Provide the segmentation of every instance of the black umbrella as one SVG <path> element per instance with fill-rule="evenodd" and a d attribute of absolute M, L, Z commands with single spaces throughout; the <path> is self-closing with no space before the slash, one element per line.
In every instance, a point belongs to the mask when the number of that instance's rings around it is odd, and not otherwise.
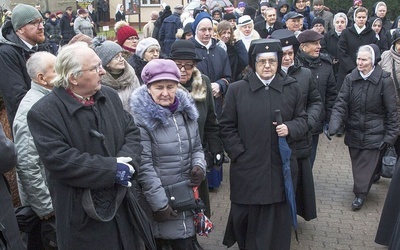
<path fill-rule="evenodd" d="M 292 219 L 292 224 L 295 231 L 296 240 L 298 241 L 298 237 L 297 230 L 298 226 L 297 217 L 297 212 L 295 196 L 295 191 L 293 186 L 293 182 L 291 174 L 290 160 L 292 151 L 289 146 L 287 142 L 285 137 L 279 137 L 278 142 L 279 149 L 282 162 L 282 167 L 285 187 L 285 191 L 286 199 L 289 205 Z M 277 126 L 278 125 L 282 124 L 282 119 L 281 115 L 280 110 L 275 110 Z"/>
<path fill-rule="evenodd" d="M 147 216 L 143 210 L 140 206 L 136 198 L 128 187 L 127 189 L 126 187 L 125 202 L 127 206 L 128 214 L 131 223 L 139 234 L 142 239 L 148 250 L 155 250 L 157 249 L 153 233 L 151 224 Z M 90 130 L 90 135 L 99 139 L 102 144 L 104 150 L 108 156 L 111 156 L 110 152 L 106 146 L 105 141 L 105 136 L 101 133 L 93 129 Z"/>

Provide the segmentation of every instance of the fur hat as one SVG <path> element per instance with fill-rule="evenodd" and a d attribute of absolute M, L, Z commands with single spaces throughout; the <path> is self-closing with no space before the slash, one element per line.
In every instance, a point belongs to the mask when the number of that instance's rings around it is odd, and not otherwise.
<path fill-rule="evenodd" d="M 299 34 L 297 38 L 300 43 L 313 42 L 320 40 L 324 38 L 324 36 L 313 30 L 305 30 Z"/>
<path fill-rule="evenodd" d="M 149 47 L 153 45 L 157 45 L 159 48 L 160 46 L 157 40 L 151 37 L 149 37 L 142 40 L 137 44 L 136 51 L 135 53 L 142 59 L 143 59 L 144 54 Z"/>
<path fill-rule="evenodd" d="M 191 42 L 186 40 L 177 40 L 172 44 L 169 59 L 174 60 L 192 60 L 198 62 L 203 60 L 197 56 L 194 43 Z"/>
<path fill-rule="evenodd" d="M 136 30 L 130 26 L 129 25 L 125 25 L 121 27 L 120 27 L 117 32 L 116 34 L 118 43 L 121 47 L 123 45 L 128 38 L 134 36 L 138 37 L 138 34 Z"/>
<path fill-rule="evenodd" d="M 32 6 L 24 4 L 18 4 L 13 10 L 11 18 L 12 26 L 13 24 L 13 29 L 16 31 L 30 22 L 36 19 L 42 18 L 42 16 L 38 10 Z"/>
<path fill-rule="evenodd" d="M 92 41 L 92 46 L 97 55 L 98 55 L 102 62 L 102 66 L 104 67 L 119 53 L 123 51 L 122 47 L 116 43 L 111 41 L 107 41 L 105 37 L 94 37 Z"/>
<path fill-rule="evenodd" d="M 166 59 L 154 59 L 149 62 L 146 65 L 143 69 L 141 75 L 141 77 L 144 83 L 148 86 L 152 83 L 157 81 L 164 80 L 170 80 L 174 81 L 178 83 L 180 81 L 180 77 L 181 75 L 179 70 L 177 66 L 174 61 Z"/>

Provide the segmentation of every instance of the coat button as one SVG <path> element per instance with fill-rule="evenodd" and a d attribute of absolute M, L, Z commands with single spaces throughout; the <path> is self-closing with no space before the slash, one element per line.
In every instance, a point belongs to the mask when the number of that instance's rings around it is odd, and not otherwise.
<path fill-rule="evenodd" d="M 269 90 L 269 86 L 267 86 L 266 85 L 265 90 Z"/>

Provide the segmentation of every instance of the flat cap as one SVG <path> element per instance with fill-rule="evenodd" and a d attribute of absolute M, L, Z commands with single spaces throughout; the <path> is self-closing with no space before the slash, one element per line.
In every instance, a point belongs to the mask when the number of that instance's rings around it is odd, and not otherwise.
<path fill-rule="evenodd" d="M 320 40 L 324 38 L 324 36 L 313 30 L 305 30 L 299 34 L 297 38 L 300 43 L 313 42 Z"/>

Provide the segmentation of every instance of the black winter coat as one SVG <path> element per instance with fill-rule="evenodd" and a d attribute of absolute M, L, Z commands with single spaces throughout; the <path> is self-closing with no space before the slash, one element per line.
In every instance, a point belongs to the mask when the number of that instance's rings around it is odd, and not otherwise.
<path fill-rule="evenodd" d="M 147 63 L 147 61 L 145 61 L 138 56 L 139 55 L 133 54 L 127 59 L 127 62 L 134 68 L 135 72 L 135 73 L 139 81 L 140 85 L 143 85 L 144 83 L 141 77 L 141 74 L 144 67 Z"/>
<path fill-rule="evenodd" d="M 268 88 L 262 83 L 255 73 L 251 73 L 242 80 L 230 84 L 225 99 L 224 106 L 220 121 L 220 128 L 224 147 L 231 160 L 230 179 L 231 192 L 230 197 L 231 201 L 238 204 L 259 205 L 266 205 L 285 201 L 285 192 L 283 180 L 282 163 L 278 146 L 278 136 L 276 132 L 276 128 L 273 124 L 276 119 L 275 110 L 281 109 L 283 123 L 288 126 L 289 134 L 286 138 L 292 152 L 290 163 L 293 181 L 297 179 L 297 166 L 295 141 L 303 137 L 307 131 L 307 115 L 304 109 L 304 103 L 300 88 L 296 80 L 284 74 L 276 74 Z"/>
<path fill-rule="evenodd" d="M 338 36 L 334 29 L 324 34 L 324 39 L 321 40 L 321 52 L 329 55 L 332 61 L 333 65 L 332 64 L 335 77 L 335 80 L 337 80 L 339 69 L 340 61 L 337 54 L 337 49 L 340 36 Z"/>
<path fill-rule="evenodd" d="M 0 241 L 3 242 L 3 238 L 5 241 L 6 249 L 17 250 L 22 250 L 24 249 L 15 215 L 14 208 L 12 202 L 12 198 L 10 194 L 5 176 L 3 174 L 11 170 L 16 165 L 17 161 L 16 152 L 13 143 L 7 138 L 0 123 L 0 192 Z"/>
<path fill-rule="evenodd" d="M 336 83 L 332 67 L 332 63 L 328 55 L 322 54 L 316 58 L 312 58 L 307 56 L 300 48 L 296 56 L 299 61 L 303 67 L 308 68 L 312 71 L 313 78 L 316 83 L 319 94 L 321 98 L 322 106 L 322 110 L 320 114 L 319 120 L 315 127 L 312 128 L 312 133 L 313 135 L 322 133 L 324 123 L 329 123 L 332 108 L 335 102 L 336 96 L 337 96 Z"/>
<path fill-rule="evenodd" d="M 308 131 L 306 135 L 296 142 L 297 156 L 299 158 L 305 158 L 309 157 L 311 153 L 312 143 L 312 135 L 311 130 L 316 127 L 319 122 L 319 117 L 322 110 L 322 104 L 320 95 L 318 91 L 317 86 L 314 80 L 311 70 L 301 66 L 302 65 L 297 58 L 294 65 L 290 67 L 288 71 L 288 75 L 296 79 L 300 87 L 303 99 L 304 106 L 307 116 Z"/>
<path fill-rule="evenodd" d="M 367 22 L 366 27 L 359 35 L 354 26 L 354 25 L 342 31 L 338 44 L 337 55 L 340 61 L 340 65 L 339 70 L 337 82 L 338 90 L 339 90 L 341 86 L 346 75 L 356 68 L 356 64 L 357 52 L 360 46 L 365 45 L 372 44 L 372 43 L 376 44 L 378 40 L 375 35 L 375 32 L 371 28 Z"/>
<path fill-rule="evenodd" d="M 74 26 L 72 25 L 71 27 L 70 23 L 74 23 L 74 17 L 72 17 L 71 22 L 70 20 L 67 13 L 65 12 L 61 18 L 60 20 L 60 24 L 61 34 L 63 38 L 63 44 L 68 44 L 68 43 L 75 35 Z"/>
<path fill-rule="evenodd" d="M 2 27 L 0 37 L 0 91 L 6 106 L 8 120 L 12 128 L 14 118 L 20 103 L 22 99 L 31 86 L 31 80 L 27 72 L 26 66 L 26 62 L 34 51 L 28 48 L 26 44 L 17 36 L 13 29 L 11 22 L 6 22 Z"/>
<path fill-rule="evenodd" d="M 56 20 L 56 22 L 51 21 L 51 19 L 49 19 L 46 21 L 45 28 L 45 34 L 48 42 L 51 42 L 58 43 L 62 40 L 60 25 L 58 20 Z"/>
<path fill-rule="evenodd" d="M 378 149 L 381 143 L 384 142 L 394 146 L 398 133 L 398 118 L 396 104 L 396 91 L 392 80 L 389 73 L 382 70 L 382 68 L 377 64 L 372 74 L 365 81 L 360 75 L 358 69 L 354 69 L 351 73 L 347 75 L 338 95 L 335 105 L 333 109 L 329 126 L 329 130 L 331 134 L 335 134 L 343 121 L 345 125 L 345 143 L 348 147 L 360 149 Z"/>
<path fill-rule="evenodd" d="M 140 133 L 133 120 L 132 116 L 124 110 L 120 99 L 116 91 L 106 86 L 102 87 L 94 96 L 95 105 L 85 106 L 75 99 L 63 88 L 54 88 L 52 92 L 38 101 L 31 109 L 28 114 L 28 122 L 38 153 L 46 168 L 47 178 L 57 221 L 57 241 L 60 249 L 134 249 L 137 244 L 134 240 L 134 229 L 128 218 L 126 203 L 122 202 L 115 217 L 110 222 L 100 222 L 90 218 L 83 208 L 82 203 L 84 189 L 90 189 L 99 195 L 103 194 L 104 190 L 114 189 L 115 185 L 117 157 L 130 157 L 134 159 L 129 163 L 138 170 L 142 149 L 140 142 Z M 93 129 L 101 133 L 105 136 L 103 148 L 101 139 L 97 138 L 89 132 Z"/>
<path fill-rule="evenodd" d="M 159 36 L 159 32 L 163 23 L 164 20 L 171 15 L 173 15 L 169 7 L 168 9 L 164 9 L 164 11 L 162 12 L 160 12 L 159 18 L 155 21 L 154 25 L 153 34 L 152 32 L 152 37 L 158 40 Z"/>

